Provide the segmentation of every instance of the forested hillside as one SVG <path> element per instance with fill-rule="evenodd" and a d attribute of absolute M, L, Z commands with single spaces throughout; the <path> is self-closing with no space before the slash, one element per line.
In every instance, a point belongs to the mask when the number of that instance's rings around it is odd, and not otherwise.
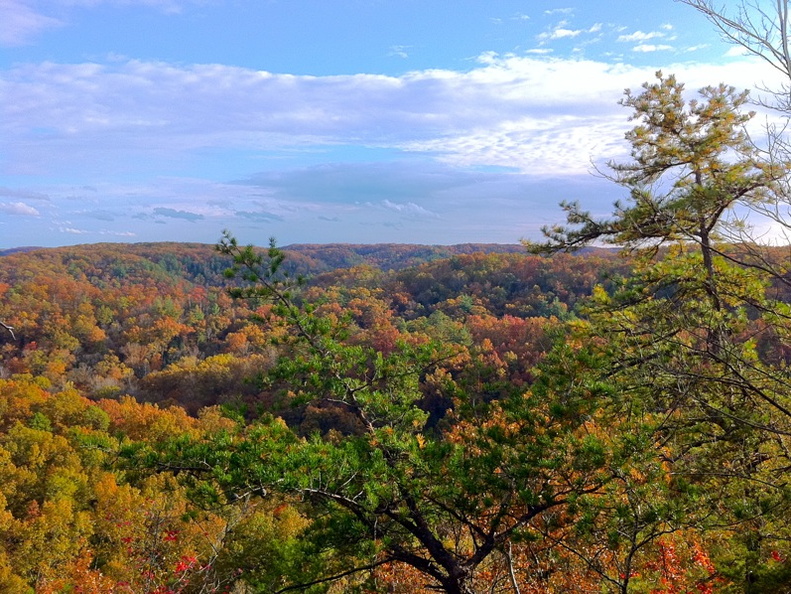
<path fill-rule="evenodd" d="M 92 398 L 128 393 L 142 399 L 159 401 L 171 398 L 195 412 L 199 406 L 257 392 L 253 384 L 244 381 L 245 373 L 230 372 L 223 385 L 212 384 L 211 373 L 244 367 L 250 376 L 262 361 L 270 338 L 250 316 L 261 307 L 230 299 L 226 290 L 230 282 L 223 274 L 232 262 L 210 246 L 186 244 L 100 244 L 13 254 L 0 259 L 0 319 L 14 330 L 0 334 L 4 374 L 30 373 L 48 378 L 56 386 L 74 385 Z M 551 260 L 525 254 L 475 254 L 454 256 L 395 271 L 391 262 L 402 261 L 404 253 L 415 254 L 415 246 L 379 246 L 375 261 L 386 269 L 366 263 L 307 276 L 306 298 L 333 301 L 343 308 L 356 307 L 369 325 L 383 324 L 401 328 L 456 328 L 461 334 L 466 318 L 509 320 L 568 315 L 580 296 L 589 294 L 595 284 L 626 268 L 611 255 L 578 257 L 560 256 Z M 356 252 L 353 247 L 329 246 L 325 254 L 313 247 L 310 258 L 300 260 L 289 250 L 284 265 L 295 274 L 327 271 L 340 253 L 345 266 Z M 181 387 L 185 367 L 207 376 Z M 429 257 L 434 253 L 431 248 L 420 248 L 420 253 Z"/>
<path fill-rule="evenodd" d="M 317 528 L 303 504 L 288 497 L 250 497 L 234 502 L 218 494 L 202 504 L 200 491 L 138 460 L 134 452 L 151 445 L 239 430 L 236 419 L 255 423 L 275 414 L 302 436 L 356 435 L 361 432 L 360 417 L 340 402 L 302 398 L 298 386 L 313 374 L 307 368 L 281 369 L 300 347 L 289 338 L 289 313 L 262 299 L 234 300 L 226 289 L 237 282 L 223 274 L 233 261 L 210 246 L 181 244 L 122 245 L 103 244 L 14 253 L 0 259 L 0 321 L 0 364 L 1 384 L 3 543 L 0 580 L 6 590 L 113 592 L 221 591 L 244 584 L 263 592 L 326 571 L 310 548 L 319 544 L 297 536 Z M 573 319 L 578 300 L 628 271 L 626 264 L 611 253 L 547 258 L 520 253 L 465 253 L 404 268 L 392 263 L 435 255 L 428 247 L 378 246 L 374 262 L 332 270 L 327 261 L 349 262 L 354 248 L 334 245 L 325 252 L 312 247 L 310 259 L 290 263 L 292 270 L 328 270 L 310 277 L 294 297 L 298 303 L 337 328 L 327 335 L 365 359 L 349 365 L 374 365 L 364 353 L 379 353 L 386 367 L 407 365 L 408 393 L 419 402 L 425 432 L 452 426 L 448 414 L 457 404 L 459 390 L 473 389 L 486 401 L 522 392 L 533 379 L 534 367 L 551 345 L 550 335 L 561 319 Z M 377 569 L 376 579 L 395 584 L 406 577 L 398 566 Z M 330 566 L 347 553 L 327 542 Z M 360 581 L 356 576 L 341 581 L 343 590 Z"/>
<path fill-rule="evenodd" d="M 605 577 L 619 583 L 627 554 L 632 572 L 657 592 L 706 591 L 731 580 L 719 562 L 738 554 L 727 531 L 701 532 L 700 519 L 691 516 L 670 531 L 659 530 L 633 551 L 597 523 L 629 510 L 610 489 L 616 462 L 647 488 L 670 487 L 668 467 L 644 467 L 612 450 L 613 419 L 599 427 L 594 406 L 606 386 L 586 385 L 588 346 L 565 334 L 590 314 L 590 297 L 598 291 L 616 292 L 634 277 L 633 262 L 609 250 L 548 257 L 519 253 L 465 253 L 406 267 L 391 265 L 415 248 L 378 247 L 375 262 L 334 269 L 326 262 L 356 251 L 342 246 L 311 250 L 310 260 L 289 264 L 294 252 L 273 250 L 259 262 L 239 248 L 236 265 L 257 272 L 246 282 L 223 274 L 235 261 L 212 246 L 183 244 L 99 245 L 20 252 L 0 258 L 0 335 L 3 537 L 0 582 L 7 591 L 162 592 L 285 591 L 302 583 L 307 591 L 418 591 L 431 583 L 432 569 L 419 578 L 411 558 L 429 543 L 413 523 L 415 514 L 445 537 L 437 544 L 461 564 L 475 563 L 474 582 L 539 592 L 587 591 Z M 767 532 L 753 554 L 755 568 L 773 585 L 786 576 L 785 545 Z M 271 494 L 257 473 L 297 464 L 308 481 Z M 749 326 L 766 358 L 786 360 L 778 339 Z M 333 465 L 349 465 L 346 488 L 331 491 Z M 327 446 L 358 443 L 354 462 Z M 370 521 L 382 532 L 372 542 L 359 539 Z M 306 451 L 283 445 L 284 431 L 303 441 Z M 399 457 L 396 465 L 367 458 L 378 451 Z M 324 515 L 331 500 L 352 516 Z M 302 284 L 289 272 L 316 269 Z M 664 492 L 638 494 L 670 504 Z M 509 536 L 508 550 L 496 541 L 503 532 Z M 241 286 L 235 299 L 227 289 Z"/>

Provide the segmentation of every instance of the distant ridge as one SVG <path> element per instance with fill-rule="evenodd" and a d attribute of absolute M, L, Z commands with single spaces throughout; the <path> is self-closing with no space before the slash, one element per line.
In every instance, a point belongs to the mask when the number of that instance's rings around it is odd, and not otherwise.
<path fill-rule="evenodd" d="M 33 251 L 41 249 L 48 249 L 36 246 L 22 246 L 24 247 L 19 247 L 4 249 L 0 250 L 0 257 L 10 255 L 16 253 Z"/>
<path fill-rule="evenodd" d="M 314 272 L 322 270 L 348 267 L 365 264 L 385 270 L 397 270 L 444 258 L 475 253 L 526 253 L 524 246 L 513 244 L 470 243 L 447 245 L 402 244 L 396 243 L 366 244 L 336 244 L 294 244 L 281 247 L 286 253 L 300 256 L 302 267 Z"/>
<path fill-rule="evenodd" d="M 335 269 L 366 265 L 385 270 L 398 270 L 445 258 L 476 253 L 501 254 L 526 253 L 524 246 L 513 244 L 470 243 L 452 245 L 433 245 L 386 243 L 378 244 L 356 244 L 332 243 L 328 244 L 293 244 L 281 247 L 287 254 L 286 269 L 293 273 L 313 275 Z M 60 257 L 70 254 L 78 254 L 85 257 L 104 259 L 133 255 L 144 258 L 156 263 L 167 260 L 169 268 L 174 266 L 173 258 L 182 259 L 185 266 L 190 261 L 201 262 L 225 261 L 214 249 L 214 244 L 204 244 L 188 242 L 141 242 L 137 243 L 99 243 L 47 248 L 28 246 L 0 250 L 0 257 L 21 256 L 29 252 L 38 251 L 45 257 Z M 266 246 L 257 246 L 262 250 Z"/>
<path fill-rule="evenodd" d="M 520 244 L 468 243 L 444 245 L 386 243 L 373 244 L 331 243 L 327 244 L 293 244 L 281 247 L 287 254 L 285 269 L 292 273 L 314 275 L 336 269 L 365 265 L 385 271 L 396 271 L 443 259 L 478 253 L 489 254 L 518 254 L 527 255 L 527 250 Z M 216 252 L 214 244 L 187 242 L 140 242 L 136 243 L 98 243 L 48 248 L 33 246 L 24 246 L 0 250 L 0 257 L 21 257 L 30 252 L 39 252 L 43 258 L 60 258 L 71 254 L 105 261 L 130 255 L 149 260 L 156 264 L 165 262 L 166 268 L 172 269 L 184 266 L 191 268 L 210 268 L 205 272 L 221 273 L 228 262 Z M 588 254 L 612 255 L 618 253 L 618 248 L 584 248 L 579 253 Z M 263 250 L 266 246 L 257 246 Z"/>

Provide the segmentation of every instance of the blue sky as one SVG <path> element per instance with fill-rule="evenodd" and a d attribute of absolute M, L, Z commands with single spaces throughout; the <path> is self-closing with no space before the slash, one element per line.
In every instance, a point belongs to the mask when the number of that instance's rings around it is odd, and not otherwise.
<path fill-rule="evenodd" d="M 281 243 L 413 243 L 512 242 L 539 237 L 539 227 L 560 220 L 559 200 L 579 200 L 596 212 L 605 213 L 622 191 L 591 172 L 609 159 L 625 160 L 629 151 L 623 140 L 629 113 L 617 104 L 625 88 L 636 89 L 659 69 L 677 75 L 691 90 L 723 81 L 742 89 L 775 82 L 770 71 L 723 43 L 701 15 L 674 0 L 543 1 L 537 0 L 0 0 L 0 247 L 50 246 L 107 241 L 216 241 L 226 227 L 245 242 L 264 244 L 271 235 Z"/>

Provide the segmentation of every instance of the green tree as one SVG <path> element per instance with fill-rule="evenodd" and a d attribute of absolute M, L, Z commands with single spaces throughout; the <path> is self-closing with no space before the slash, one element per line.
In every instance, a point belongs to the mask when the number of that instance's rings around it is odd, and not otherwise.
<path fill-rule="evenodd" d="M 547 243 L 529 246 L 538 251 L 570 250 L 598 241 L 619 245 L 641 254 L 635 274 L 612 295 L 598 290 L 588 312 L 584 333 L 598 348 L 599 365 L 594 377 L 603 378 L 612 386 L 612 415 L 629 420 L 655 443 L 655 459 L 669 466 L 672 479 L 668 496 L 687 503 L 684 515 L 670 506 L 640 530 L 677 529 L 686 523 L 698 526 L 739 526 L 733 533 L 733 550 L 741 550 L 738 562 L 730 561 L 746 591 L 757 592 L 762 560 L 768 559 L 767 548 L 789 534 L 785 519 L 789 503 L 785 472 L 791 427 L 791 401 L 786 369 L 760 357 L 755 345 L 761 333 L 771 333 L 781 345 L 788 340 L 789 306 L 767 297 L 773 271 L 744 255 L 743 246 L 723 243 L 745 225 L 734 209 L 771 204 L 789 170 L 784 164 L 764 161 L 741 128 L 751 115 L 739 113 L 748 96 L 723 85 L 700 90 L 701 100 L 685 101 L 681 83 L 658 73 L 658 82 L 644 85 L 642 94 L 627 94 L 622 104 L 632 108 L 638 125 L 627 133 L 633 160 L 624 164 L 612 164 L 612 178 L 630 191 L 628 203 L 616 203 L 613 218 L 597 221 L 575 204 L 565 204 L 569 225 L 546 229 Z"/>
<path fill-rule="evenodd" d="M 773 200 L 788 169 L 786 165 L 766 163 L 745 133 L 743 126 L 755 114 L 739 112 L 747 101 L 747 94 L 725 85 L 703 88 L 698 92 L 702 100 L 684 100 L 684 86 L 673 77 L 657 72 L 657 83 L 644 83 L 642 92 L 634 96 L 629 90 L 621 104 L 634 110 L 631 119 L 641 122 L 625 135 L 632 148 L 632 161 L 627 163 L 610 163 L 610 179 L 630 190 L 629 203 L 615 202 L 613 219 L 595 220 L 576 203 L 562 203 L 569 225 L 543 228 L 549 241 L 545 244 L 530 244 L 533 251 L 571 250 L 599 241 L 631 248 L 654 247 L 668 243 L 690 242 L 698 246 L 710 277 L 716 240 L 727 238 L 746 222 L 733 213 L 737 207 L 765 204 Z"/>
<path fill-rule="evenodd" d="M 270 299 L 274 314 L 282 318 L 289 332 L 278 339 L 283 355 L 268 378 L 282 382 L 293 399 L 334 403 L 356 417 L 357 429 L 345 435 L 337 432 L 300 439 L 282 420 L 265 417 L 236 431 L 204 439 L 181 439 L 155 456 L 156 462 L 191 478 L 195 490 L 210 501 L 236 500 L 240 497 L 275 493 L 300 497 L 312 522 L 303 535 L 317 550 L 303 559 L 300 575 L 282 576 L 268 587 L 273 591 L 299 590 L 370 571 L 385 564 L 399 564 L 416 569 L 429 587 L 452 593 L 473 593 L 478 580 L 487 581 L 490 564 L 510 561 L 510 542 L 538 536 L 537 526 L 552 521 L 581 494 L 598 491 L 607 478 L 601 471 L 604 452 L 584 427 L 587 411 L 596 403 L 592 393 L 575 391 L 571 371 L 563 378 L 547 374 L 545 386 L 526 393 L 515 390 L 499 393 L 494 400 L 477 398 L 455 385 L 449 372 L 458 351 L 430 342 L 401 340 L 387 353 L 347 340 L 348 326 L 332 318 L 322 318 L 310 304 L 297 307 L 297 284 L 282 275 L 283 254 L 273 243 L 265 256 L 239 246 L 227 235 L 218 248 L 235 259 L 230 275 L 240 274 L 249 284 L 234 291 L 237 296 Z M 419 407 L 424 381 L 442 385 L 455 402 L 442 430 L 427 428 L 428 413 Z M 563 393 L 554 403 L 547 396 Z"/>

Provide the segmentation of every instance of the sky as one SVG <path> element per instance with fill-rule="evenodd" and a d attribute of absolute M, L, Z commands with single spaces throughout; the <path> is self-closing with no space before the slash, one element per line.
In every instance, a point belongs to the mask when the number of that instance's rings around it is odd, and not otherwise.
<path fill-rule="evenodd" d="M 540 227 L 563 221 L 560 200 L 578 200 L 595 214 L 606 215 L 623 190 L 596 173 L 609 161 L 628 161 L 629 111 L 618 104 L 626 88 L 637 90 L 659 70 L 676 75 L 691 92 L 723 81 L 740 89 L 780 85 L 771 70 L 723 42 L 702 15 L 675 0 L 135 0 L 0 0 L 0 248 L 111 242 L 186 241 L 215 243 L 226 228 L 243 242 L 263 245 L 273 236 L 280 243 L 511 243 L 540 237 Z"/>

